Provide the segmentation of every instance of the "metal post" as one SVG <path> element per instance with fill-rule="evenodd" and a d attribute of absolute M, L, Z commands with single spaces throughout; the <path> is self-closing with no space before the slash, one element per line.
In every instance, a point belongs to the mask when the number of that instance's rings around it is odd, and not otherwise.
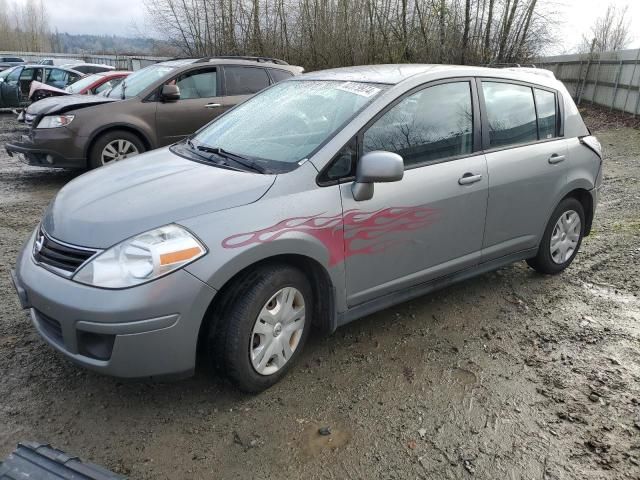
<path fill-rule="evenodd" d="M 640 77 L 639 75 L 638 86 L 637 84 L 638 89 L 637 96 L 636 105 L 633 114 L 633 118 L 635 118 L 637 113 L 638 113 L 638 109 L 640 105 Z"/>
<path fill-rule="evenodd" d="M 582 95 L 584 91 L 585 85 L 587 81 L 590 68 L 594 52 L 596 40 L 596 38 L 593 38 L 592 41 L 587 64 L 586 72 L 582 83 L 582 87 L 580 88 L 580 92 L 578 96 L 578 100 L 577 101 L 578 105 L 581 103 Z"/>
<path fill-rule="evenodd" d="M 589 58 L 587 64 L 585 75 L 583 79 L 582 80 L 582 86 L 581 84 L 579 95 L 578 94 L 577 104 L 580 105 L 585 86 L 586 81 L 588 76 L 591 62 L 591 58 Z"/>
<path fill-rule="evenodd" d="M 596 71 L 594 88 L 591 100 L 591 104 L 593 105 L 596 97 L 597 90 L 599 78 L 601 63 L 601 58 L 599 58 L 598 61 L 598 65 Z"/>
<path fill-rule="evenodd" d="M 640 58 L 640 48 L 639 48 L 636 56 L 636 60 L 632 72 L 627 88 L 627 94 L 625 100 L 625 102 L 623 108 L 623 112 L 626 112 L 626 108 L 628 99 L 632 88 L 632 84 L 635 73 L 638 66 L 638 62 Z M 638 94 L 640 98 L 640 89 L 639 87 Z M 635 111 L 634 109 L 634 113 L 635 115 Z"/>
<path fill-rule="evenodd" d="M 619 81 L 621 74 L 623 62 L 624 61 L 620 60 L 617 74 L 615 84 L 613 95 L 610 108 L 610 112 L 611 112 L 615 103 Z"/>

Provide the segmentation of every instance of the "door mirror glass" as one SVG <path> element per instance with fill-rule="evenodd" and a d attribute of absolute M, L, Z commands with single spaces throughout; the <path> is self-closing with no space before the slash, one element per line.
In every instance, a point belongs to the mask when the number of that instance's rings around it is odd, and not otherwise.
<path fill-rule="evenodd" d="M 161 94 L 162 100 L 168 102 L 172 102 L 176 101 L 180 99 L 180 90 L 178 86 L 173 84 L 168 84 L 163 86 Z"/>
<path fill-rule="evenodd" d="M 352 187 L 352 192 L 355 200 L 358 201 L 368 200 L 372 198 L 374 189 L 373 187 L 374 183 L 389 182 L 394 182 L 402 179 L 404 171 L 404 162 L 402 157 L 398 154 L 386 151 L 372 151 L 362 156 L 358 164 L 356 174 L 356 180 Z"/>

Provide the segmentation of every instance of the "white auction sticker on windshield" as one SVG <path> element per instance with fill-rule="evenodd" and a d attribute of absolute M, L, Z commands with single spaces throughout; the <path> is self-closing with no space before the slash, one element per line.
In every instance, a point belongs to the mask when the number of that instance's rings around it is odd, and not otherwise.
<path fill-rule="evenodd" d="M 371 97 L 379 93 L 381 89 L 369 84 L 354 82 L 346 82 L 337 87 L 340 91 L 341 90 L 359 95 L 365 97 Z"/>

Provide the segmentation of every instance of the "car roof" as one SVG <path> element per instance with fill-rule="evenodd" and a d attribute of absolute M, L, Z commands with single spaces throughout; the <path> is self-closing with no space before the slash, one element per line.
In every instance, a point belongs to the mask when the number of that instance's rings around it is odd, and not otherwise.
<path fill-rule="evenodd" d="M 89 63 L 80 61 L 72 61 L 62 65 L 65 66 L 85 66 L 100 67 L 104 67 L 110 69 L 114 69 L 116 68 L 110 65 L 104 64 Z"/>
<path fill-rule="evenodd" d="M 557 81 L 551 71 L 543 69 L 529 68 L 492 68 L 472 66 L 444 65 L 436 64 L 386 64 L 382 65 L 366 65 L 331 69 L 308 73 L 291 80 L 330 80 L 388 84 L 394 85 L 416 76 L 422 76 L 427 81 L 443 78 L 467 76 L 478 76 L 509 79 L 535 83 L 543 85 L 554 86 Z"/>
<path fill-rule="evenodd" d="M 304 70 L 302 67 L 288 64 L 281 60 L 264 57 L 247 57 L 221 56 L 220 57 L 198 58 L 185 58 L 169 60 L 157 64 L 176 68 L 180 68 L 197 64 L 216 64 L 256 66 L 270 68 L 275 68 L 300 73 Z"/>
<path fill-rule="evenodd" d="M 106 71 L 97 72 L 90 75 L 107 76 L 125 76 L 130 74 L 134 72 L 123 70 L 108 70 Z"/>

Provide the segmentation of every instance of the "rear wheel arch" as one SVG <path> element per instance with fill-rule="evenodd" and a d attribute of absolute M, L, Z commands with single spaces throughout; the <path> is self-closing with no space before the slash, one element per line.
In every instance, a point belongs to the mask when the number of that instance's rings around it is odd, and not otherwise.
<path fill-rule="evenodd" d="M 333 332 L 336 326 L 335 290 L 328 271 L 316 260 L 310 257 L 298 254 L 283 254 L 270 257 L 251 264 L 237 273 L 224 284 L 212 301 L 202 321 L 198 337 L 198 347 L 199 357 L 206 353 L 204 350 L 210 330 L 219 328 L 222 320 L 221 315 L 229 302 L 233 300 L 233 295 L 236 290 L 241 289 L 251 280 L 253 273 L 262 268 L 266 268 L 270 265 L 283 265 L 292 267 L 301 271 L 310 282 L 314 300 L 312 320 L 312 325 L 321 332 L 327 334 Z"/>
<path fill-rule="evenodd" d="M 567 198 L 574 198 L 580 202 L 583 208 L 585 217 L 585 225 L 584 236 L 588 236 L 591 230 L 594 215 L 594 211 L 593 198 L 591 194 L 588 190 L 581 188 L 576 188 L 563 197 L 562 201 Z"/>

